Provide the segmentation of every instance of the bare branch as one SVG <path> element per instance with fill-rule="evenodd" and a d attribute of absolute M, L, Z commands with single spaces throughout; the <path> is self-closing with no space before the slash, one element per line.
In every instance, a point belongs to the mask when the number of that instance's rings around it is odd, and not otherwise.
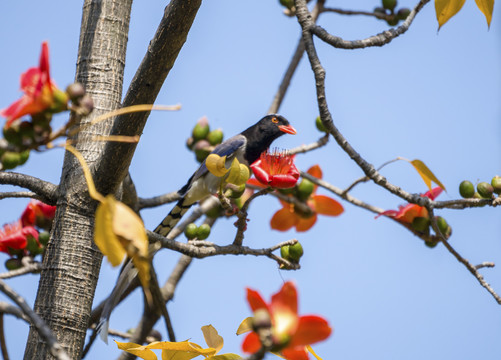
<path fill-rule="evenodd" d="M 304 19 L 306 28 L 322 40 L 336 48 L 349 49 L 355 49 L 378 46 L 382 46 L 387 44 L 397 37 L 406 32 L 417 14 L 430 0 L 421 0 L 411 12 L 403 24 L 396 28 L 392 28 L 383 32 L 365 39 L 360 40 L 348 41 L 330 34 L 326 30 L 319 26 L 314 24 L 313 20 Z M 296 6 L 298 9 L 297 14 L 299 17 L 299 11 L 300 3 L 304 3 L 304 0 L 298 0 Z"/>
<path fill-rule="evenodd" d="M 382 13 L 374 12 L 361 11 L 345 10 L 337 8 L 328 8 L 324 7 L 321 12 L 331 12 L 343 15 L 360 15 L 374 17 L 378 19 L 385 20 L 390 20 L 390 16 Z"/>
<path fill-rule="evenodd" d="M 168 203 L 169 203 L 180 200 L 180 196 L 176 190 L 175 192 L 173 192 L 149 198 L 139 198 L 139 209 L 141 209 L 155 207 Z"/>
<path fill-rule="evenodd" d="M 25 191 L 20 191 L 18 192 L 6 192 L 0 193 L 0 201 L 1 199 L 10 198 L 31 198 L 39 200 L 43 199 L 37 194 L 33 192 Z"/>
<path fill-rule="evenodd" d="M 40 335 L 46 342 L 51 354 L 59 360 L 70 360 L 69 356 L 56 339 L 47 325 L 29 306 L 24 299 L 2 280 L 0 280 L 0 290 L 18 305 L 24 313 L 30 320 L 30 322 L 37 330 Z"/>
<path fill-rule="evenodd" d="M 312 144 L 304 145 L 299 146 L 288 151 L 291 155 L 297 154 L 300 153 L 305 153 L 316 149 L 322 147 L 328 143 L 329 139 L 329 134 L 323 135 L 320 139 L 313 143 Z"/>
<path fill-rule="evenodd" d="M 33 192 L 38 195 L 40 200 L 50 205 L 55 205 L 57 200 L 57 193 L 58 187 L 50 182 L 44 181 L 35 177 L 19 173 L 11 172 L 0 171 L 0 184 L 4 184 L 13 185 L 25 188 Z"/>
<path fill-rule="evenodd" d="M 9 360 L 10 358 L 8 354 L 5 338 L 4 325 L 4 314 L 2 313 L 0 313 L 0 347 L 2 354 L 3 360 Z"/>
<path fill-rule="evenodd" d="M 38 262 L 30 262 L 25 264 L 23 261 L 24 266 L 18 269 L 9 271 L 8 272 L 0 273 L 0 279 L 6 279 L 15 277 L 30 273 L 39 273 L 42 269 L 42 264 Z"/>

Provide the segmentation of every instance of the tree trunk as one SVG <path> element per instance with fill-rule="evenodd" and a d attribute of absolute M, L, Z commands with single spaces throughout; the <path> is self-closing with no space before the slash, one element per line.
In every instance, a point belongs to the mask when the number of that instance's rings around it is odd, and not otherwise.
<path fill-rule="evenodd" d="M 93 242 L 94 213 L 97 203 L 89 198 L 85 181 L 82 176 L 81 167 L 73 156 L 66 152 L 59 190 L 56 215 L 50 241 L 45 254 L 35 306 L 35 310 L 46 322 L 72 359 L 80 358 L 85 338 L 102 256 Z M 124 67 L 131 6 L 132 0 L 84 0 L 76 79 L 83 84 L 94 101 L 95 109 L 91 116 L 85 119 L 85 124 L 98 115 L 119 107 L 121 100 Z M 80 131 L 74 140 L 75 145 L 92 168 L 100 159 L 105 143 L 91 140 L 89 136 L 110 134 L 113 122 L 109 120 Z M 24 358 L 28 360 L 52 358 L 50 353 L 35 329 L 31 326 Z M 98 189 L 105 194 L 114 192 L 123 179 L 116 178 L 106 187 L 99 186 Z"/>

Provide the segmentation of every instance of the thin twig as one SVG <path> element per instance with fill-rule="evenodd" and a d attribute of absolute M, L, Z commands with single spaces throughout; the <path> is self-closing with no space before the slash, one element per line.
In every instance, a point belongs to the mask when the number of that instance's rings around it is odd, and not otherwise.
<path fill-rule="evenodd" d="M 450 244 L 440 231 L 433 211 L 433 207 L 431 205 L 427 207 L 431 221 L 431 224 L 433 229 L 438 236 L 438 238 L 446 248 L 460 263 L 464 265 L 467 269 L 478 281 L 482 287 L 483 287 L 493 296 L 497 303 L 501 305 L 501 298 L 485 280 L 483 276 L 478 272 L 478 268 L 470 263 L 470 262 L 461 256 Z"/>
<path fill-rule="evenodd" d="M 3 360 L 8 360 L 10 359 L 8 353 L 6 345 L 4 327 L 4 314 L 2 313 L 0 313 L 0 347 L 2 354 Z"/>
<path fill-rule="evenodd" d="M 325 135 L 315 142 L 307 145 L 302 145 L 289 150 L 288 153 L 292 155 L 300 153 L 305 153 L 316 149 L 322 147 L 328 143 L 329 139 L 329 134 L 325 134 Z"/>
<path fill-rule="evenodd" d="M 25 191 L 20 191 L 16 192 L 6 192 L 0 193 L 0 201 L 1 199 L 10 198 L 30 198 L 39 200 L 43 199 L 39 195 L 33 192 Z"/>
<path fill-rule="evenodd" d="M 475 267 L 477 270 L 483 268 L 491 268 L 495 267 L 495 263 L 491 262 L 482 262 L 482 263 L 475 266 Z"/>
<path fill-rule="evenodd" d="M 347 193 L 351 191 L 355 186 L 361 183 L 366 182 L 370 180 L 367 176 L 363 176 L 365 177 L 362 177 L 353 182 L 350 186 L 343 191 L 343 193 Z M 388 161 L 384 163 L 379 167 L 378 166 L 377 171 L 379 171 L 386 166 L 394 162 L 401 160 L 400 158 L 396 158 Z"/>
<path fill-rule="evenodd" d="M 374 17 L 378 19 L 385 20 L 390 20 L 391 18 L 389 15 L 377 12 L 357 11 L 349 10 L 345 10 L 337 8 L 328 8 L 324 7 L 321 12 L 331 12 L 343 15 L 360 15 Z"/>
<path fill-rule="evenodd" d="M 18 305 L 21 309 L 29 318 L 31 323 L 37 330 L 40 335 L 45 341 L 49 349 L 51 354 L 55 357 L 60 360 L 70 360 L 69 356 L 59 343 L 47 325 L 29 306 L 24 299 L 11 288 L 2 280 L 0 280 L 0 290 Z"/>

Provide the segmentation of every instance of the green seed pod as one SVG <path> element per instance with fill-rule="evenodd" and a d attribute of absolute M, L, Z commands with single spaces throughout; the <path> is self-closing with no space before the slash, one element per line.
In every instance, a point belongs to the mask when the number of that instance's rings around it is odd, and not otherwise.
<path fill-rule="evenodd" d="M 289 249 L 289 256 L 291 260 L 295 262 L 299 262 L 300 258 L 302 257 L 304 252 L 302 246 L 299 241 L 295 244 L 290 246 Z"/>
<path fill-rule="evenodd" d="M 327 130 L 323 124 L 322 120 L 321 119 L 319 115 L 317 118 L 316 116 L 315 124 L 317 128 L 320 132 L 327 132 Z"/>
<path fill-rule="evenodd" d="M 411 12 L 412 11 L 408 8 L 402 8 L 398 10 L 397 15 L 398 19 L 403 20 L 404 20 L 408 17 Z"/>
<path fill-rule="evenodd" d="M 444 236 L 447 240 L 449 238 L 452 233 L 452 229 L 450 226 L 443 217 L 439 216 L 436 217 L 437 225 L 440 231 Z"/>
<path fill-rule="evenodd" d="M 223 140 L 224 135 L 221 129 L 215 129 L 217 130 L 210 131 L 207 136 L 207 139 L 211 145 L 215 145 L 213 146 L 220 144 Z"/>
<path fill-rule="evenodd" d="M 486 182 L 482 182 L 478 184 L 477 185 L 477 191 L 481 197 L 487 199 L 491 199 L 494 191 L 492 185 Z"/>
<path fill-rule="evenodd" d="M 460 195 L 464 198 L 470 198 L 474 197 L 475 193 L 475 189 L 473 184 L 469 181 L 467 180 L 465 180 L 461 182 L 459 186 L 459 191 Z"/>
<path fill-rule="evenodd" d="M 16 167 L 20 164 L 21 160 L 21 156 L 19 153 L 7 151 L 2 156 L 1 161 L 3 169 L 8 170 L 8 169 L 12 169 Z"/>
<path fill-rule="evenodd" d="M 415 218 L 414 218 L 411 225 L 414 230 L 420 233 L 427 234 L 429 234 L 429 228 L 431 223 L 429 218 L 425 217 L 417 217 Z"/>
<path fill-rule="evenodd" d="M 10 258 L 5 261 L 5 266 L 9 271 L 14 270 L 16 270 L 22 267 L 23 266 L 21 260 L 16 258 Z"/>
<path fill-rule="evenodd" d="M 496 176 L 492 178 L 491 183 L 492 186 L 495 193 L 499 195 L 500 193 L 501 195 L 501 178 L 500 176 Z"/>
<path fill-rule="evenodd" d="M 211 227 L 207 224 L 201 224 L 197 229 L 197 233 L 196 231 L 197 236 L 196 236 L 198 240 L 204 240 L 208 238 L 210 234 L 211 230 Z"/>
<path fill-rule="evenodd" d="M 387 21 L 387 24 L 390 26 L 394 26 L 398 24 L 399 20 L 400 19 L 396 16 L 392 15 Z"/>
<path fill-rule="evenodd" d="M 210 131 L 208 121 L 206 117 L 202 117 L 197 123 L 194 127 L 192 131 L 192 135 L 195 141 L 201 140 L 206 138 Z"/>
<path fill-rule="evenodd" d="M 188 239 L 190 240 L 195 238 L 196 236 L 197 238 L 197 231 L 198 227 L 193 223 L 189 223 L 185 228 L 184 233 L 187 238 Z"/>
<path fill-rule="evenodd" d="M 310 196 L 313 193 L 315 185 L 310 180 L 306 179 L 302 179 L 302 180 L 297 187 L 297 198 L 302 201 L 306 201 Z"/>
<path fill-rule="evenodd" d="M 382 0 L 382 4 L 385 9 L 387 9 L 391 11 L 393 11 L 397 5 L 397 0 Z"/>

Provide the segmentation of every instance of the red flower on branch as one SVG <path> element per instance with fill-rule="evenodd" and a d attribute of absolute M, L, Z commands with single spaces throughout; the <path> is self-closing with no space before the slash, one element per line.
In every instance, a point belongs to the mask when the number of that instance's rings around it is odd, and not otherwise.
<path fill-rule="evenodd" d="M 50 77 L 49 66 L 49 56 L 48 43 L 43 41 L 39 63 L 39 67 L 34 67 L 29 69 L 21 75 L 20 81 L 21 89 L 24 93 L 21 99 L 17 100 L 8 107 L 0 112 L 1 115 L 7 118 L 5 127 L 9 127 L 15 120 L 25 115 L 38 113 L 47 109 L 56 102 L 63 103 L 67 103 L 67 95 L 58 89 Z"/>
<path fill-rule="evenodd" d="M 410 203 L 406 205 L 400 205 L 398 210 L 388 210 L 376 216 L 376 218 L 383 215 L 393 218 L 398 221 L 405 223 L 412 224 L 413 220 L 417 217 L 422 217 L 429 218 L 428 212 L 426 208 L 418 205 Z M 424 194 L 421 194 L 422 197 L 427 197 L 434 201 L 442 192 L 442 188 L 436 187 L 429 191 Z"/>
<path fill-rule="evenodd" d="M 317 220 L 317 215 L 336 216 L 340 215 L 344 210 L 341 204 L 334 199 L 327 196 L 316 194 L 317 186 L 315 185 L 313 191 L 305 203 L 313 210 L 313 214 L 305 214 L 300 212 L 300 210 L 291 203 L 281 201 L 283 208 L 276 212 L 271 219 L 271 227 L 276 230 L 285 231 L 295 227 L 297 232 L 303 232 L 308 230 L 313 227 Z M 322 172 L 319 165 L 314 165 L 306 172 L 309 174 L 320 179 L 322 178 Z"/>
<path fill-rule="evenodd" d="M 308 360 L 309 358 L 306 346 L 327 339 L 330 335 L 332 330 L 328 323 L 324 318 L 312 315 L 304 316 L 298 316 L 298 310 L 297 291 L 295 285 L 291 282 L 286 282 L 282 287 L 280 291 L 272 296 L 271 303 L 267 304 L 258 292 L 251 289 L 247 289 L 247 299 L 253 312 L 262 311 L 267 312 L 271 321 L 271 331 L 272 345 L 270 351 L 277 352 L 287 360 Z M 262 345 L 260 341 L 258 333 L 254 331 L 247 335 L 242 344 L 242 351 L 249 353 L 253 353 L 258 352 Z"/>
<path fill-rule="evenodd" d="M 38 243 L 38 231 L 34 227 L 30 226 L 23 226 L 20 220 L 16 222 L 4 225 L 0 232 L 0 252 L 4 252 L 10 254 L 12 249 L 19 250 L 25 249 L 28 243 L 28 238 L 33 237 Z"/>
<path fill-rule="evenodd" d="M 256 178 L 260 183 L 270 187 L 282 189 L 294 187 L 299 179 L 299 172 L 294 163 L 294 156 L 289 154 L 286 152 L 274 151 L 270 153 L 268 151 L 262 153 L 259 159 L 257 160 L 250 166 Z"/>
<path fill-rule="evenodd" d="M 36 200 L 32 200 L 27 206 L 23 212 L 21 216 L 21 220 L 22 226 L 32 226 L 36 225 L 40 227 L 44 227 L 49 221 L 49 223 L 54 219 L 56 208 L 55 206 L 48 205 L 40 201 Z"/>

